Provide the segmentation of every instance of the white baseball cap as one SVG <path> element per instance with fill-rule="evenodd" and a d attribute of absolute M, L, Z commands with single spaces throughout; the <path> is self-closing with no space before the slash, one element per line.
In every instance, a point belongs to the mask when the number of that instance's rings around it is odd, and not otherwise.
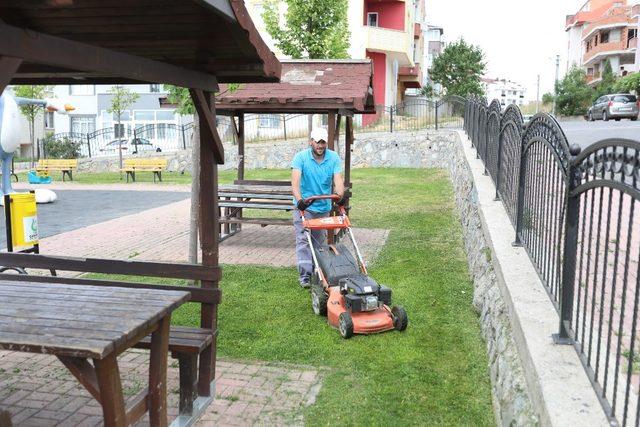
<path fill-rule="evenodd" d="M 311 139 L 317 142 L 321 140 L 328 142 L 328 137 L 327 130 L 323 128 L 315 128 L 311 130 L 310 139 Z"/>

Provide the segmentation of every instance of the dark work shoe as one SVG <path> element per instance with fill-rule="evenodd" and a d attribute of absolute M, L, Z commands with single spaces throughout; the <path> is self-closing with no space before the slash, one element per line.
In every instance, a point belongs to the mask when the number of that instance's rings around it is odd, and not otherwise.
<path fill-rule="evenodd" d="M 310 283 L 309 279 L 301 279 L 299 283 L 302 288 L 306 289 L 310 288 Z"/>

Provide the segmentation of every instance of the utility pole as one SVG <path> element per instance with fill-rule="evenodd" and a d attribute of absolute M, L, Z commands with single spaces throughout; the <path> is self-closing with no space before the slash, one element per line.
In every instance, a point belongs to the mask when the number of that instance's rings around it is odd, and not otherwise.
<path fill-rule="evenodd" d="M 556 113 L 556 105 L 557 91 L 557 87 L 559 72 L 560 58 L 560 54 L 556 55 L 556 68 L 554 84 L 554 93 L 553 112 L 554 117 Z"/>
<path fill-rule="evenodd" d="M 537 80 L 537 87 L 536 106 L 536 113 L 539 113 L 540 107 L 539 108 L 540 94 L 540 76 L 538 73 Z"/>

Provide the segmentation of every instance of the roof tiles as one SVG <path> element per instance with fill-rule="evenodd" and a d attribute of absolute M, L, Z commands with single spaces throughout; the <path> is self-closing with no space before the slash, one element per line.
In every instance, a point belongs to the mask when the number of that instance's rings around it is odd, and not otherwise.
<path fill-rule="evenodd" d="M 216 98 L 216 106 L 217 110 L 252 111 L 276 111 L 280 112 L 297 111 L 301 112 L 340 109 L 345 109 L 360 113 L 373 111 L 372 66 L 370 60 L 283 60 L 282 64 L 281 83 L 257 83 L 243 84 L 237 91 L 225 93 L 226 87 L 222 84 L 220 88 L 222 95 Z"/>

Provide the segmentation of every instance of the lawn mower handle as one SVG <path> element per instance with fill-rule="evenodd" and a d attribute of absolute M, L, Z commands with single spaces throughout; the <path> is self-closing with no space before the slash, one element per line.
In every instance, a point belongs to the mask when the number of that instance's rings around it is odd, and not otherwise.
<path fill-rule="evenodd" d="M 315 200 L 323 200 L 330 199 L 334 201 L 338 201 L 339 200 L 343 197 L 336 194 L 330 194 L 328 195 L 319 195 L 311 196 L 303 200 L 307 205 L 311 205 Z M 339 210 L 341 214 L 346 215 L 346 211 L 344 207 L 345 206 L 339 206 Z"/>
<path fill-rule="evenodd" d="M 305 199 L 304 198 L 305 203 L 310 204 L 314 202 L 316 200 L 320 200 L 331 199 L 336 201 L 341 199 L 341 196 L 340 196 L 336 194 L 332 194 L 328 195 L 319 195 L 311 196 Z"/>

